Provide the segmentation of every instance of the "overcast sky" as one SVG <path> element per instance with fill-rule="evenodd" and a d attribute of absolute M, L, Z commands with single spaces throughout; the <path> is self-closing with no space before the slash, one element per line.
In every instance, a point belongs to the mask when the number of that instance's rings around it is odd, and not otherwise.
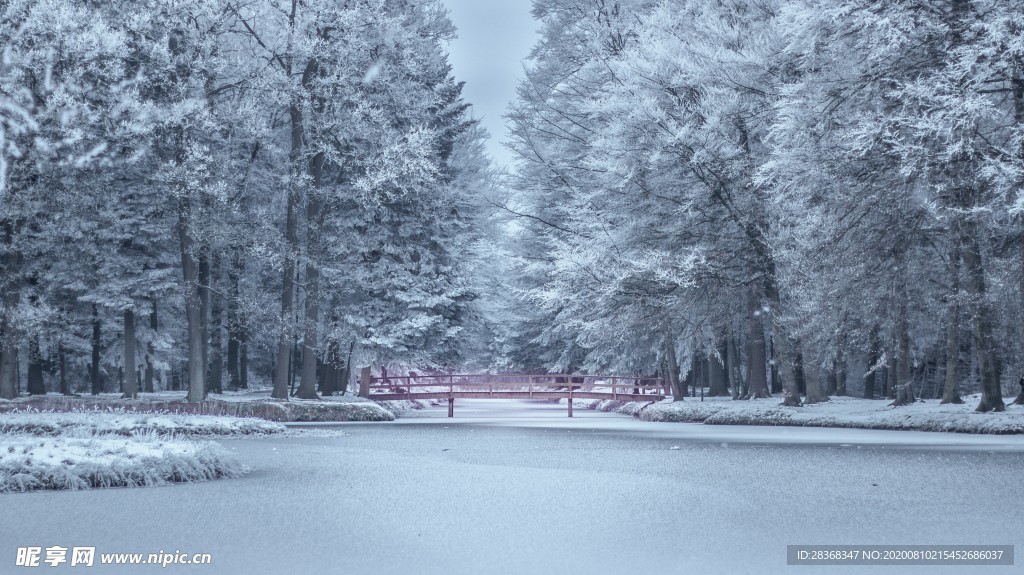
<path fill-rule="evenodd" d="M 536 40 L 536 23 L 531 16 L 532 0 L 443 0 L 458 31 L 458 37 L 450 46 L 451 60 L 456 78 L 466 82 L 464 98 L 473 105 L 474 116 L 482 119 L 484 125 L 490 133 L 489 152 L 498 164 L 508 164 L 510 156 L 501 144 L 506 138 L 504 116 L 508 105 L 515 95 L 515 89 L 522 74 L 522 64 Z"/>

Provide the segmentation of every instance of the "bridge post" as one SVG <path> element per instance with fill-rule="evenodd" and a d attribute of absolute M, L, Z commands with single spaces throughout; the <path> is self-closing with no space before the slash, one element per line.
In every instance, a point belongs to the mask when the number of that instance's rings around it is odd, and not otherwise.
<path fill-rule="evenodd" d="M 569 385 L 568 402 L 568 417 L 571 418 L 573 417 L 573 387 L 572 382 L 570 377 Z"/>
<path fill-rule="evenodd" d="M 369 390 L 371 378 L 371 367 L 367 366 L 362 368 L 360 373 L 359 390 L 359 397 L 369 398 Z"/>
<path fill-rule="evenodd" d="M 453 419 L 454 415 L 454 398 L 449 396 L 448 401 L 448 417 Z"/>

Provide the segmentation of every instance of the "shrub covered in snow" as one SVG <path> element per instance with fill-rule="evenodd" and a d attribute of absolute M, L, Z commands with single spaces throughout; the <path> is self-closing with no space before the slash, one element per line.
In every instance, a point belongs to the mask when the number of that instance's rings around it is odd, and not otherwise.
<path fill-rule="evenodd" d="M 772 425 L 899 430 L 940 431 L 966 433 L 1006 434 L 1024 434 L 1024 409 L 1011 405 L 1007 411 L 998 413 L 977 413 L 972 406 L 977 405 L 978 397 L 970 397 L 965 404 L 940 405 L 937 400 L 920 401 L 903 407 L 892 407 L 888 401 L 867 400 L 848 397 L 833 397 L 831 401 L 799 407 L 782 406 L 777 398 L 736 401 L 726 398 L 708 398 L 704 401 L 689 399 L 678 402 L 666 401 L 655 403 L 619 403 L 600 402 L 591 408 L 633 415 L 641 420 L 661 422 L 684 422 L 729 425 Z"/>
<path fill-rule="evenodd" d="M 166 437 L 231 436 L 280 433 L 286 429 L 281 424 L 259 419 L 200 415 L 150 414 L 121 411 L 97 410 L 67 412 L 61 413 L 28 409 L 23 411 L 0 413 L 0 434 L 20 433 L 36 436 L 53 436 L 68 435 L 81 436 L 110 434 L 124 436 L 130 436 L 142 433 L 152 433 Z"/>
<path fill-rule="evenodd" d="M 47 489 L 81 489 L 99 487 L 148 486 L 179 482 L 193 482 L 225 477 L 237 477 L 248 470 L 221 447 L 211 442 L 188 442 L 164 439 L 152 434 L 127 438 L 100 437 L 84 438 L 42 438 L 22 436 L 0 438 L 0 492 L 20 492 Z"/>

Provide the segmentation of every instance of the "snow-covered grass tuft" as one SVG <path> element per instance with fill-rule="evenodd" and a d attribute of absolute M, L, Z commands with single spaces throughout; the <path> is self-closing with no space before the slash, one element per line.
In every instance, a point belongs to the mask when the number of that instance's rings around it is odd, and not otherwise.
<path fill-rule="evenodd" d="M 425 409 L 428 404 L 420 400 L 393 400 L 389 401 L 378 401 L 374 403 L 391 413 L 396 417 L 403 415 L 412 411 Z"/>
<path fill-rule="evenodd" d="M 801 407 L 782 406 L 778 397 L 735 402 L 729 398 L 707 398 L 704 402 L 691 398 L 678 402 L 668 400 L 656 403 L 599 402 L 591 408 L 633 415 L 641 420 L 660 422 L 684 422 L 729 425 L 771 425 L 899 430 L 936 431 L 994 434 L 1024 434 L 1024 408 L 1008 404 L 1007 411 L 998 413 L 977 413 L 973 410 L 980 400 L 978 396 L 964 397 L 965 403 L 957 405 L 940 405 L 938 400 L 927 400 L 901 407 L 892 407 L 889 401 L 869 400 L 847 397 L 833 397 L 830 401 Z"/>
<path fill-rule="evenodd" d="M 211 442 L 188 442 L 164 439 L 153 433 L 126 438 L 101 437 L 81 438 L 42 438 L 22 436 L 4 437 L 0 442 L 0 493 L 50 489 L 69 490 L 103 487 L 128 487 L 162 485 L 171 483 L 202 481 L 219 478 L 240 476 L 249 470 L 223 448 Z"/>
<path fill-rule="evenodd" d="M 41 411 L 30 409 L 0 413 L 0 434 L 25 434 L 35 436 L 51 436 L 71 435 L 80 437 L 91 435 L 108 435 L 131 436 L 143 433 L 152 433 L 166 437 L 186 437 L 264 435 L 283 432 L 286 428 L 280 424 L 260 419 L 202 415 L 158 414 L 137 413 L 120 410 L 92 410 L 68 412 Z"/>

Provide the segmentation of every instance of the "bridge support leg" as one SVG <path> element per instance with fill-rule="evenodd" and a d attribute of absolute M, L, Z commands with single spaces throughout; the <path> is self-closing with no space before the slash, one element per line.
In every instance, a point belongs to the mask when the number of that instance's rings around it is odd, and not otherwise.
<path fill-rule="evenodd" d="M 573 417 L 573 398 L 571 380 L 570 383 L 568 397 L 567 401 L 568 407 L 568 417 L 571 418 Z"/>
<path fill-rule="evenodd" d="M 454 417 L 454 398 L 449 397 L 451 398 L 448 398 L 448 417 L 450 418 Z"/>

